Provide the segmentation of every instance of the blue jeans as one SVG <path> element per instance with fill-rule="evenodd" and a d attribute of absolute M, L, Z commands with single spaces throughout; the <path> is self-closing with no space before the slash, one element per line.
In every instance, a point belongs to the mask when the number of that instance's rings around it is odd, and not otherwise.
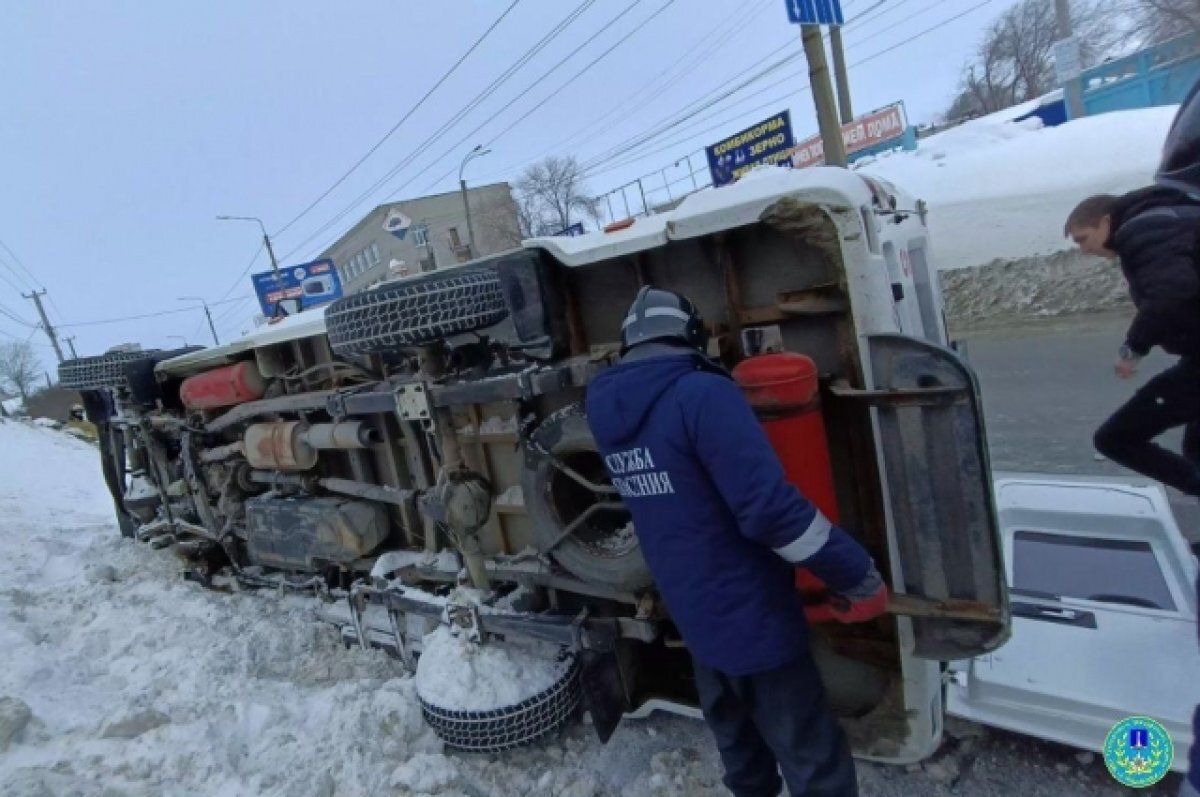
<path fill-rule="evenodd" d="M 724 766 L 726 787 L 737 797 L 776 797 L 782 788 L 780 769 L 792 797 L 858 797 L 858 791 L 854 764 L 844 732 L 829 709 L 819 673 L 808 651 L 798 661 L 769 671 L 739 676 L 725 674 L 694 662 L 696 681 L 705 718 L 714 736 Z"/>

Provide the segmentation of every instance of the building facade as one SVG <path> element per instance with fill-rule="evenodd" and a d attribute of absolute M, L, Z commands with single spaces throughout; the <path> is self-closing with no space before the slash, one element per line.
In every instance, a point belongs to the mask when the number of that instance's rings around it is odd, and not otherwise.
<path fill-rule="evenodd" d="M 475 240 L 474 252 L 469 246 L 470 236 L 462 194 L 458 191 L 390 203 L 377 207 L 319 256 L 332 259 L 339 272 L 345 294 L 358 292 L 382 280 L 434 270 L 517 247 L 520 243 L 517 208 L 508 183 L 497 183 L 468 189 L 467 194 Z"/>

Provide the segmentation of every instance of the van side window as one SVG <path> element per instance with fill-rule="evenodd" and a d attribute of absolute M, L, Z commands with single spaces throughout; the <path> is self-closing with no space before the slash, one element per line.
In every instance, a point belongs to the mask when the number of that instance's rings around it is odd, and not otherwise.
<path fill-rule="evenodd" d="M 1013 554 L 1013 590 L 1032 594 L 1083 599 L 1115 604 L 1165 610 L 1176 610 L 1165 578 L 1148 542 L 1071 536 L 1018 530 L 1014 535 Z"/>

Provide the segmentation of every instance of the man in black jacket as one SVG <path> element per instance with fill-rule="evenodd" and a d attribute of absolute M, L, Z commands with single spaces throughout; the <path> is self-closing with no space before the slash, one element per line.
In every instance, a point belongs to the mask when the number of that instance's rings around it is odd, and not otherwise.
<path fill-rule="evenodd" d="M 1173 187 L 1152 186 L 1117 197 L 1102 194 L 1085 199 L 1068 217 L 1065 232 L 1087 254 L 1119 259 L 1137 310 L 1114 368 L 1119 378 L 1132 378 L 1141 359 L 1155 346 L 1181 358 L 1178 363 L 1151 380 L 1096 431 L 1095 446 L 1107 458 L 1195 497 L 1200 495 L 1200 259 L 1200 204 Z M 1177 426 L 1185 426 L 1182 457 L 1152 442 L 1162 433 Z"/>

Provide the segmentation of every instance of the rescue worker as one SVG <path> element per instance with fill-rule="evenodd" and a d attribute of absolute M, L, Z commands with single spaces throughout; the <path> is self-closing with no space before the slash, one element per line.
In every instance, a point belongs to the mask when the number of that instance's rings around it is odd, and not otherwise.
<path fill-rule="evenodd" d="M 71 408 L 67 422 L 67 426 L 77 430 L 92 440 L 97 439 L 98 435 L 97 429 L 95 425 L 86 419 L 85 410 L 82 404 L 75 404 Z"/>
<path fill-rule="evenodd" d="M 702 709 L 723 761 L 725 785 L 738 797 L 775 797 L 781 790 L 780 768 L 792 796 L 853 797 L 858 794 L 854 766 L 846 737 L 832 713 L 808 645 L 806 616 L 795 586 L 795 566 L 802 564 L 825 583 L 837 597 L 824 611 L 842 622 L 864 621 L 880 615 L 886 608 L 887 590 L 871 558 L 858 542 L 834 525 L 785 480 L 783 470 L 756 417 L 729 374 L 706 357 L 707 333 L 696 307 L 683 295 L 646 286 L 640 290 L 622 325 L 622 362 L 595 379 L 586 394 L 589 424 L 614 483 L 631 512 L 641 548 L 668 609 L 691 654 Z"/>
<path fill-rule="evenodd" d="M 1200 205 L 1174 187 L 1150 186 L 1121 196 L 1099 195 L 1083 200 L 1070 215 L 1064 229 L 1084 253 L 1119 259 L 1137 311 L 1114 367 L 1118 377 L 1128 379 L 1135 375 L 1140 361 L 1156 346 L 1181 359 L 1142 387 L 1097 430 L 1094 440 L 1097 450 L 1111 460 L 1193 496 L 1200 496 L 1200 266 L 1197 262 L 1200 227 Z M 1168 430 L 1180 426 L 1185 427 L 1182 455 L 1163 448 L 1153 440 Z"/>

